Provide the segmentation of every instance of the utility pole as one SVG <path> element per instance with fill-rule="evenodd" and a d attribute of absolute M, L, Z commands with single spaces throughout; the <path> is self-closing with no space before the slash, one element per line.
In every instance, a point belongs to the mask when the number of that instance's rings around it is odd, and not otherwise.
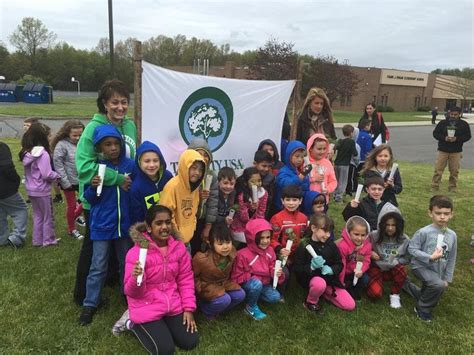
<path fill-rule="evenodd" d="M 109 42 L 110 62 L 110 67 L 111 75 L 112 79 L 115 75 L 114 70 L 114 48 L 113 27 L 113 15 L 112 0 L 108 0 L 108 11 L 109 31 Z"/>

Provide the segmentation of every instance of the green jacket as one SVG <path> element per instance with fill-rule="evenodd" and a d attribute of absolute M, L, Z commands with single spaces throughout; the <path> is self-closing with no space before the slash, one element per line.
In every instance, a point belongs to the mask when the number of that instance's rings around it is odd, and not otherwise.
<path fill-rule="evenodd" d="M 90 210 L 90 206 L 87 201 L 83 198 L 84 185 L 90 183 L 93 177 L 97 175 L 98 171 L 97 154 L 93 142 L 93 137 L 94 131 L 97 126 L 111 124 L 104 114 L 96 113 L 85 128 L 77 145 L 76 155 L 75 156 L 79 182 L 79 193 L 84 209 Z M 132 159 L 135 157 L 137 136 L 137 130 L 134 121 L 126 117 L 121 125 L 114 125 L 121 133 L 124 139 L 126 150 L 126 156 Z M 123 184 L 125 180 L 125 176 L 110 168 L 107 168 L 104 179 L 104 185 L 108 186 L 119 185 Z"/>

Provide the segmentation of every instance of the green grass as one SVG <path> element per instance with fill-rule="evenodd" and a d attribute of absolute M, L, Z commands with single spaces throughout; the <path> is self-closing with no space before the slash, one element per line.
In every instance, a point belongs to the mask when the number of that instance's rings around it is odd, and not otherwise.
<path fill-rule="evenodd" d="M 458 192 L 453 198 L 455 203 L 455 215 L 450 225 L 458 234 L 458 252 L 454 283 L 448 288 L 434 312 L 435 321 L 428 325 L 416 318 L 413 311 L 414 303 L 406 294 L 402 294 L 402 310 L 389 309 L 387 293 L 382 301 L 373 303 L 364 298 L 354 312 L 346 313 L 326 303 L 323 304 L 324 315 L 316 316 L 304 310 L 301 304 L 305 294 L 292 279 L 284 305 L 262 305 L 263 310 L 270 316 L 261 322 L 251 320 L 242 313 L 242 306 L 213 322 L 207 322 L 198 312 L 197 320 L 201 337 L 200 345 L 192 354 L 218 354 L 239 353 L 258 354 L 356 353 L 374 354 L 391 353 L 473 353 L 474 295 L 473 266 L 469 264 L 469 258 L 474 257 L 474 249 L 469 247 L 470 236 L 474 233 L 474 220 L 472 216 L 472 203 L 474 199 L 474 170 L 462 169 Z M 20 249 L 0 248 L 0 354 L 33 353 L 144 353 L 138 341 L 130 333 L 117 338 L 110 333 L 111 326 L 124 310 L 124 302 L 117 290 L 105 289 L 105 294 L 110 300 L 109 307 L 98 312 L 91 327 L 81 327 L 76 324 L 81 309 L 72 303 L 72 291 L 80 243 L 66 236 L 65 205 L 55 204 L 56 234 L 62 238 L 60 246 L 41 249 L 31 247 L 31 225 L 26 248 Z M 427 213 L 432 166 L 400 162 L 400 168 L 405 187 L 399 198 L 402 211 L 406 219 L 406 230 L 409 235 L 430 222 Z M 344 227 L 340 213 L 343 206 L 332 204 L 330 214 L 336 220 L 336 234 Z M 15 156 L 19 149 L 19 140 L 6 140 Z M 18 162 L 17 169 L 20 174 L 23 170 Z M 445 181 L 441 193 L 446 192 Z"/>
<path fill-rule="evenodd" d="M 431 117 L 429 113 L 423 112 L 383 112 L 383 117 L 385 122 L 397 122 L 420 121 L 430 121 Z M 361 116 L 361 112 L 357 112 L 343 111 L 338 110 L 334 112 L 334 121 L 337 123 L 358 123 Z M 424 117 L 416 117 L 418 116 L 426 116 Z"/>

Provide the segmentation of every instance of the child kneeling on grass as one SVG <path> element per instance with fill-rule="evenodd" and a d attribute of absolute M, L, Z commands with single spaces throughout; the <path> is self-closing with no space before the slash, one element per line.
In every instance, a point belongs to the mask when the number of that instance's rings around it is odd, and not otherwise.
<path fill-rule="evenodd" d="M 260 300 L 270 303 L 276 303 L 280 301 L 281 297 L 280 293 L 272 287 L 276 257 L 274 250 L 270 247 L 272 232 L 272 227 L 270 223 L 263 219 L 254 219 L 247 222 L 245 234 L 247 245 L 248 246 L 238 251 L 232 274 L 231 279 L 241 285 L 246 293 L 246 303 L 245 312 L 256 320 L 260 320 L 268 316 L 261 311 L 257 303 Z M 281 267 L 277 272 L 278 282 L 279 284 L 283 283 L 285 277 Z"/>
<path fill-rule="evenodd" d="M 130 318 L 128 326 L 150 354 L 174 354 L 175 345 L 185 350 L 193 349 L 198 345 L 199 335 L 193 313 L 196 308 L 196 302 L 191 257 L 182 241 L 176 239 L 171 235 L 172 229 L 172 212 L 168 207 L 156 205 L 147 210 L 145 222 L 132 227 L 131 235 L 136 245 L 127 252 L 124 285 L 124 289 L 128 302 Z M 139 261 L 140 248 L 143 244 L 148 244 L 145 267 Z M 137 279 L 139 275 L 143 275 L 143 281 L 138 286 Z"/>
<path fill-rule="evenodd" d="M 206 318 L 210 320 L 216 318 L 219 314 L 229 310 L 243 301 L 245 297 L 245 293 L 238 284 L 230 280 L 230 276 L 236 255 L 236 250 L 232 243 L 232 234 L 226 223 L 217 223 L 212 226 L 209 237 L 209 249 L 205 252 L 197 252 L 193 259 L 193 265 L 196 293 L 200 301 L 199 306 Z"/>
<path fill-rule="evenodd" d="M 337 307 L 347 311 L 352 311 L 355 307 L 355 303 L 353 299 L 345 289 L 339 278 L 339 274 L 343 271 L 343 264 L 337 247 L 330 238 L 331 234 L 334 229 L 334 223 L 330 218 L 324 215 L 313 215 L 311 218 L 309 228 L 305 238 L 301 242 L 296 251 L 294 269 L 298 283 L 304 288 L 309 290 L 308 296 L 303 304 L 309 311 L 317 313 L 321 310 L 320 297 L 322 296 Z M 313 258 L 306 248 L 307 245 L 311 245 L 317 256 Z"/>

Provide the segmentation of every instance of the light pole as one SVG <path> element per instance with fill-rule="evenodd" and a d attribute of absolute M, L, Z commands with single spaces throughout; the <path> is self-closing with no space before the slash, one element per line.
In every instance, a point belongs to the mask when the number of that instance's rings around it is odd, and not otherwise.
<path fill-rule="evenodd" d="M 71 82 L 75 82 L 77 83 L 77 87 L 78 95 L 80 95 L 80 81 L 76 80 L 75 81 L 75 77 L 72 77 L 71 80 Z"/>

